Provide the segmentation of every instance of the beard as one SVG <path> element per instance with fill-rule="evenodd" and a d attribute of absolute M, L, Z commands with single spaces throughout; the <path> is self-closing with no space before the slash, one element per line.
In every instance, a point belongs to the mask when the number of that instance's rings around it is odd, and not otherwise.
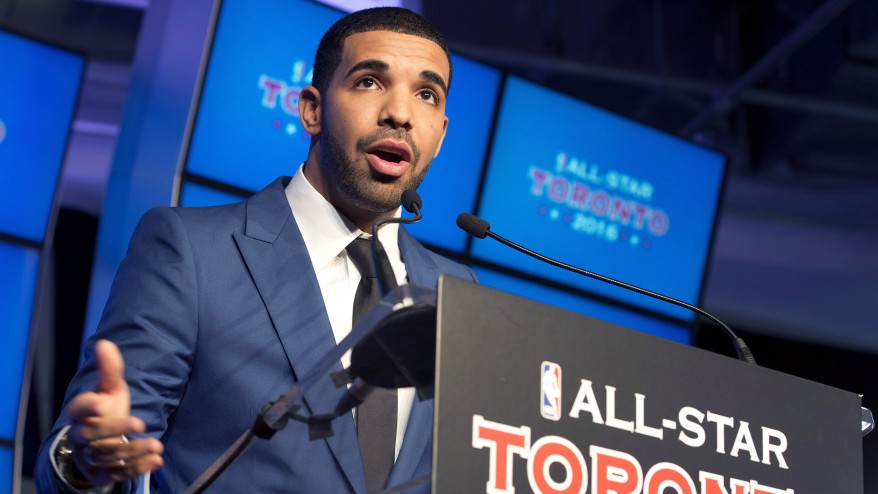
<path fill-rule="evenodd" d="M 403 130 L 382 129 L 377 132 L 359 139 L 356 144 L 356 152 L 359 156 L 376 141 L 387 138 L 406 141 L 412 151 L 410 166 L 410 172 L 400 177 L 395 177 L 378 174 L 367 165 L 358 164 L 356 158 L 347 155 L 339 140 L 335 137 L 329 128 L 322 135 L 321 147 L 323 154 L 323 167 L 328 179 L 341 194 L 343 199 L 359 209 L 376 213 L 384 213 L 398 208 L 401 204 L 401 193 L 409 189 L 416 190 L 425 176 L 430 164 L 429 159 L 422 167 L 420 161 L 421 153 L 409 134 Z"/>

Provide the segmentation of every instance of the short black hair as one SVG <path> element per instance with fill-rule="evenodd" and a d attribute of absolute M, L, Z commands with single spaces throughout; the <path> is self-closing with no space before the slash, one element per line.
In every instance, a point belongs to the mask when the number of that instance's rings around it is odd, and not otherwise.
<path fill-rule="evenodd" d="M 451 57 L 446 41 L 440 32 L 424 18 L 415 12 L 403 8 L 393 7 L 377 7 L 354 12 L 342 18 L 332 25 L 324 35 L 318 47 L 313 68 L 312 84 L 321 94 L 325 94 L 334 73 L 341 62 L 345 39 L 354 34 L 375 31 L 387 31 L 418 36 L 434 42 L 442 48 L 448 58 L 449 74 L 446 91 L 450 90 L 451 80 Z"/>

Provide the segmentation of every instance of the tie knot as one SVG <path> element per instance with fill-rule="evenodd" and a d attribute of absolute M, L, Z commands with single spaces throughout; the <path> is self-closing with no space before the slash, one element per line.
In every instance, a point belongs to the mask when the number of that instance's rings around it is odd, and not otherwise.
<path fill-rule="evenodd" d="M 371 245 L 370 240 L 362 237 L 356 237 L 346 248 L 348 255 L 363 278 L 376 278 L 376 273 L 371 250 Z"/>

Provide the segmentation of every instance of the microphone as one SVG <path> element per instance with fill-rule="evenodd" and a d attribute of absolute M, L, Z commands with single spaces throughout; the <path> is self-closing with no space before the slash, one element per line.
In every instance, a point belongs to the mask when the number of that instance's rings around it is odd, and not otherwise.
<path fill-rule="evenodd" d="M 740 360 L 756 365 L 755 359 L 743 339 L 737 336 L 732 329 L 717 318 L 700 308 L 682 301 L 639 287 L 573 266 L 544 256 L 517 244 L 491 231 L 489 223 L 480 217 L 467 213 L 461 213 L 458 217 L 456 222 L 459 227 L 472 236 L 482 239 L 488 236 L 512 248 L 546 263 L 619 287 L 682 307 L 701 315 L 714 322 L 722 328 L 730 338 Z"/>
<path fill-rule="evenodd" d="M 400 223 L 411 224 L 421 220 L 422 216 L 420 209 L 423 201 L 415 190 L 407 189 L 401 194 L 401 201 L 402 205 L 407 212 L 415 214 L 414 218 L 391 218 L 380 221 L 373 225 L 372 230 L 372 238 L 371 245 L 373 257 L 373 261 L 376 267 L 376 273 L 381 291 L 382 296 L 387 294 L 390 291 L 398 287 L 389 259 L 377 233 L 379 228 L 390 223 Z"/>

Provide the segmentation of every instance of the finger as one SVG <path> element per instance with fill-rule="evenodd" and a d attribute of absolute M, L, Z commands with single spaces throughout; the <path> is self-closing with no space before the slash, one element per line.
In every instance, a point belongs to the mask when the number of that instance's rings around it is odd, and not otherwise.
<path fill-rule="evenodd" d="M 138 476 L 157 469 L 164 465 L 161 456 L 163 452 L 163 444 L 155 438 L 148 438 L 136 439 L 126 443 L 119 437 L 111 439 L 104 439 L 94 442 L 94 448 L 86 447 L 74 453 L 74 458 L 80 470 L 93 485 L 100 486 Z"/>
<path fill-rule="evenodd" d="M 99 410 L 101 398 L 97 393 L 91 392 L 85 392 L 75 396 L 68 405 L 68 410 L 71 416 L 74 420 L 78 420 L 87 417 L 99 415 Z"/>
<path fill-rule="evenodd" d="M 108 340 L 100 340 L 96 343 L 95 350 L 97 367 L 99 374 L 98 383 L 96 387 L 96 392 L 114 394 L 122 392 L 127 393 L 128 387 L 124 377 L 124 362 L 121 353 L 116 345 Z"/>
<path fill-rule="evenodd" d="M 130 417 L 112 418 L 90 417 L 79 420 L 72 425 L 68 434 L 70 440 L 79 445 L 86 445 L 96 440 L 117 438 L 123 435 L 132 435 L 144 432 L 145 426 L 142 420 L 136 417 Z"/>
<path fill-rule="evenodd" d="M 110 478 L 115 482 L 120 482 L 130 478 L 135 477 L 157 470 L 163 465 L 163 461 L 160 455 L 154 454 L 153 455 L 143 456 L 137 458 L 126 462 L 122 465 L 115 466 L 108 469 L 106 471 Z"/>
<path fill-rule="evenodd" d="M 160 455 L 156 454 L 140 456 L 135 459 L 118 462 L 112 465 L 96 467 L 78 465 L 80 469 L 92 484 L 98 486 L 106 485 L 112 482 L 119 482 L 157 470 L 163 465 L 163 461 Z"/>
<path fill-rule="evenodd" d="M 163 444 L 155 438 L 142 438 L 129 441 L 125 436 L 115 436 L 117 437 L 103 439 L 90 442 L 84 456 L 88 462 L 96 466 L 122 466 L 126 463 L 144 456 L 161 455 L 163 451 Z"/>

